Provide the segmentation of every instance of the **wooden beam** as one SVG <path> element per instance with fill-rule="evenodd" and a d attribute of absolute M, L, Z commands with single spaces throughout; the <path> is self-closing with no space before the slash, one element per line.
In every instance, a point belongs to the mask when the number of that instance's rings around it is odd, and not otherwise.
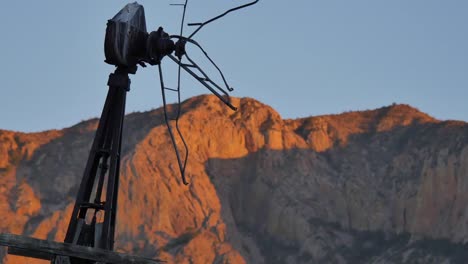
<path fill-rule="evenodd" d="M 38 239 L 11 234 L 0 234 L 0 245 L 14 248 L 8 252 L 10 252 L 27 257 L 38 257 L 38 253 L 44 256 L 49 255 L 53 256 L 54 255 L 66 256 L 99 262 L 118 264 L 154 264 L 163 262 L 165 261 L 144 258 L 101 249 L 82 246 L 71 244 Z M 28 254 L 29 250 L 32 254 Z"/>
<path fill-rule="evenodd" d="M 53 255 L 46 253 L 29 249 L 24 249 L 13 247 L 8 247 L 8 254 L 13 255 L 22 256 L 37 259 L 52 260 L 53 256 Z"/>

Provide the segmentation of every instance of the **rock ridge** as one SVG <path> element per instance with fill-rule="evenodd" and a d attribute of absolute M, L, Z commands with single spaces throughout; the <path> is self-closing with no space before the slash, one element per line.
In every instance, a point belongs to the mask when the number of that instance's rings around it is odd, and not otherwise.
<path fill-rule="evenodd" d="M 171 263 L 457 263 L 466 258 L 465 244 L 468 240 L 468 213 L 464 204 L 468 197 L 468 124 L 463 122 L 437 120 L 408 105 L 396 104 L 372 110 L 285 120 L 272 108 L 252 98 L 233 98 L 233 104 L 239 106 L 239 111 L 234 112 L 227 108 L 214 96 L 197 96 L 184 101 L 181 108 L 180 127 L 189 145 L 190 153 L 187 174 L 191 184 L 185 187 L 179 180 L 175 157 L 163 120 L 162 108 L 127 115 L 125 120 L 116 244 L 117 250 L 166 260 Z M 0 130 L 0 232 L 10 232 L 55 240 L 63 240 L 76 193 L 98 120 L 92 119 L 62 130 L 52 130 L 32 134 Z M 24 259 L 7 256 L 0 250 L 1 263 L 24 263 Z"/>

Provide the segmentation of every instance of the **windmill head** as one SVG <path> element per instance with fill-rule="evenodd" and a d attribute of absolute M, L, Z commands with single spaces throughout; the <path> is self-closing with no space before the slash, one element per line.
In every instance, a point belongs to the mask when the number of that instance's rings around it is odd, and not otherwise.
<path fill-rule="evenodd" d="M 144 8 L 136 2 L 127 5 L 115 15 L 112 19 L 108 20 L 105 39 L 105 51 L 106 63 L 118 66 L 130 68 L 135 68 L 137 64 L 148 63 L 152 65 L 156 65 L 160 63 L 161 59 L 165 56 L 172 53 L 175 48 L 175 43 L 170 39 L 168 34 L 161 27 L 156 31 L 149 33 L 147 32 Z"/>
<path fill-rule="evenodd" d="M 106 63 L 118 66 L 124 66 L 131 67 L 136 65 L 138 61 L 145 57 L 146 53 L 146 40 L 148 36 L 146 28 L 146 20 L 143 6 L 142 6 L 135 2 L 127 5 L 115 15 L 112 19 L 108 20 L 106 31 L 104 50 L 105 50 Z"/>

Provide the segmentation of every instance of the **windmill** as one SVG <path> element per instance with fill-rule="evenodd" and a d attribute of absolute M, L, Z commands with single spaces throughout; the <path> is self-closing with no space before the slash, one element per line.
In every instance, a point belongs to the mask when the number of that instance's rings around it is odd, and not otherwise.
<path fill-rule="evenodd" d="M 109 76 L 108 83 L 109 89 L 99 123 L 86 165 L 64 242 L 60 243 L 7 234 L 0 235 L 0 245 L 8 246 L 8 252 L 12 254 L 49 260 L 55 264 L 63 263 L 78 264 L 105 263 L 157 263 L 158 261 L 113 252 L 116 219 L 122 133 L 125 110 L 126 94 L 130 89 L 130 81 L 129 74 L 135 74 L 138 67 L 158 66 L 165 121 L 175 152 L 182 182 L 188 184 L 185 175 L 185 170 L 189 154 L 187 145 L 179 128 L 181 80 L 182 69 L 216 96 L 233 111 L 237 108 L 230 103 L 229 92 L 233 90 L 228 84 L 222 71 L 198 42 L 193 37 L 207 25 L 234 11 L 256 4 L 257 0 L 232 8 L 219 15 L 200 23 L 191 23 L 187 25 L 196 28 L 186 38 L 183 34 L 188 0 L 180 4 L 171 4 L 183 8 L 179 35 L 169 35 L 161 26 L 155 31 L 147 33 L 144 8 L 136 2 L 128 4 L 107 23 L 104 47 L 106 63 L 116 66 L 116 71 Z M 187 53 L 186 45 L 192 45 L 200 50 L 218 72 L 222 80 L 222 85 L 215 82 Z M 178 65 L 176 88 L 165 87 L 162 68 L 163 59 L 167 57 Z M 175 119 L 169 118 L 166 96 L 166 92 L 176 92 L 178 100 Z M 185 155 L 181 155 L 175 139 L 173 128 L 170 121 L 175 121 L 175 130 L 182 142 Z"/>

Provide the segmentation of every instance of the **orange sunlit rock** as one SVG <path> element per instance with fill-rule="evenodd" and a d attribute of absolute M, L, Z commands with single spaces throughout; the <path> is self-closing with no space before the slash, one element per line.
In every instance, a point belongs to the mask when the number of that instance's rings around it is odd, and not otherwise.
<path fill-rule="evenodd" d="M 422 238 L 442 239 L 448 243 L 464 243 L 468 234 L 466 203 L 468 196 L 468 130 L 467 123 L 439 121 L 407 105 L 394 105 L 373 110 L 285 120 L 270 107 L 250 98 L 232 98 L 239 111 L 233 112 L 212 96 L 198 96 L 183 102 L 179 124 L 189 148 L 189 158 L 186 173 L 190 185 L 186 186 L 181 183 L 175 154 L 163 120 L 162 109 L 126 115 L 122 152 L 116 242 L 115 250 L 164 260 L 173 263 L 356 263 L 356 252 L 364 252 L 371 259 L 387 256 L 406 256 L 408 263 L 442 263 L 450 258 L 412 244 L 397 246 L 410 233 L 415 241 Z M 60 241 L 64 238 L 74 201 L 98 121 L 93 119 L 63 130 L 28 134 L 9 131 L 0 131 L 0 232 L 9 232 Z M 49 263 L 6 256 L 0 250 L 1 263 Z M 388 247 L 387 251 L 377 245 Z M 425 260 L 418 258 L 420 252 Z"/>

